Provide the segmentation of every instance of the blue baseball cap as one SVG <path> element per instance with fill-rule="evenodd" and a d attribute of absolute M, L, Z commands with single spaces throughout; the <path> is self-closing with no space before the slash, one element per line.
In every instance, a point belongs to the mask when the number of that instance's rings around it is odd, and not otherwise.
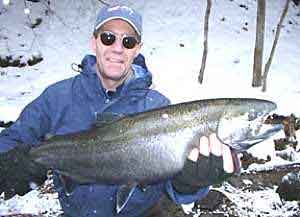
<path fill-rule="evenodd" d="M 125 21 L 131 25 L 138 35 L 140 39 L 142 35 L 142 18 L 140 14 L 136 11 L 131 8 L 128 7 L 123 5 L 116 5 L 114 6 L 105 6 L 99 11 L 94 27 L 94 32 L 95 32 L 105 23 L 111 20 L 116 19 L 121 19 Z"/>

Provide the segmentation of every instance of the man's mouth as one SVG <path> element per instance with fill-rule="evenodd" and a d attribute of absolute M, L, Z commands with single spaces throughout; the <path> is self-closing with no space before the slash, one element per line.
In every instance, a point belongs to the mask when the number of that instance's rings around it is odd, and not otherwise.
<path fill-rule="evenodd" d="M 121 59 L 115 58 L 108 58 L 107 60 L 112 63 L 124 64 L 123 63 L 125 62 Z"/>

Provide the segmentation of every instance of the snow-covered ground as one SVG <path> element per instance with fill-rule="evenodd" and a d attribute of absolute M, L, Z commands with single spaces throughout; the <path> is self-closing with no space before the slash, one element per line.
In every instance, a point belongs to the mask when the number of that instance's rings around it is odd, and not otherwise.
<path fill-rule="evenodd" d="M 209 49 L 203 85 L 198 84 L 197 78 L 200 69 L 203 47 L 203 30 L 206 1 L 183 0 L 179 1 L 169 0 L 136 1 L 135 0 L 106 1 L 112 3 L 124 3 L 137 9 L 143 14 L 144 22 L 143 48 L 141 52 L 145 55 L 148 67 L 153 74 L 154 87 L 170 98 L 173 103 L 205 98 L 224 97 L 254 97 L 272 100 L 278 104 L 278 114 L 287 115 L 293 113 L 300 117 L 300 39 L 300 9 L 291 2 L 278 43 L 269 74 L 267 92 L 263 93 L 260 88 L 251 88 L 256 22 L 256 0 L 213 0 L 210 20 L 208 45 Z M 72 76 L 78 73 L 71 69 L 71 63 L 79 63 L 85 54 L 91 53 L 89 43 L 97 10 L 104 4 L 97 0 L 76 0 L 42 1 L 35 3 L 28 1 L 11 0 L 9 5 L 4 5 L 4 1 L 0 0 L 0 58 L 8 55 L 17 56 L 22 56 L 22 61 L 26 62 L 32 55 L 41 54 L 45 60 L 36 65 L 20 68 L 12 67 L 0 68 L 0 121 L 13 121 L 17 118 L 23 107 L 40 94 L 46 86 L 56 81 Z M 255 195 L 246 194 L 247 206 L 252 206 L 253 213 L 249 212 L 249 216 L 254 216 L 258 213 L 262 216 L 290 216 L 290 212 L 276 206 L 276 212 L 266 215 L 263 211 L 269 209 L 273 204 L 278 202 L 278 196 L 274 190 L 267 190 L 267 196 L 259 196 L 265 192 L 259 192 Z M 275 30 L 285 3 L 283 0 L 267 1 L 264 64 L 269 56 L 275 34 Z M 36 201 L 37 206 L 41 210 L 53 208 L 52 205 L 40 207 L 41 200 L 34 191 L 21 198 L 14 198 L 9 201 L 0 202 L 0 214 L 16 210 L 36 213 L 38 209 L 29 206 L 24 200 Z M 275 157 L 273 138 L 260 145 L 254 146 L 250 152 L 263 159 L 268 155 L 273 159 L 268 164 L 277 164 L 283 161 Z M 42 18 L 42 23 L 34 29 L 28 27 L 38 18 Z M 25 7 L 29 9 L 29 14 L 24 13 Z M 277 137 L 282 137 L 284 133 L 280 133 Z"/>

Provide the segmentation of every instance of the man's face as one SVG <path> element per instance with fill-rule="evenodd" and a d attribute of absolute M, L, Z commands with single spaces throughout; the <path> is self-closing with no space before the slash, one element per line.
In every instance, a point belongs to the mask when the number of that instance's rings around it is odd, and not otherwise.
<path fill-rule="evenodd" d="M 92 49 L 96 54 L 98 74 L 105 86 L 107 82 L 110 85 L 115 83 L 118 84 L 122 82 L 126 77 L 130 71 L 131 65 L 134 59 L 138 54 L 141 47 L 141 43 L 136 44 L 135 48 L 129 49 L 125 47 L 122 42 L 125 36 L 133 36 L 137 39 L 137 35 L 133 28 L 126 22 L 122 20 L 118 19 L 114 19 L 107 22 L 102 26 L 99 33 L 97 37 L 92 37 Z M 114 43 L 110 45 L 105 45 L 101 40 L 100 35 L 103 33 L 111 33 L 116 36 Z"/>

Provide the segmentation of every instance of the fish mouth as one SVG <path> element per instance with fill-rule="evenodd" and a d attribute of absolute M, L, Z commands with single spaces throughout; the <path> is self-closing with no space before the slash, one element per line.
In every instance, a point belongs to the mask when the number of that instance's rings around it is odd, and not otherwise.
<path fill-rule="evenodd" d="M 251 138 L 245 139 L 236 140 L 235 142 L 230 144 L 229 146 L 238 152 L 243 152 L 247 150 L 251 147 L 271 137 L 276 134 L 283 129 L 283 126 L 280 124 L 276 124 L 274 125 L 265 126 L 264 124 L 264 130 L 255 136 Z"/>
<path fill-rule="evenodd" d="M 264 128 L 266 128 L 261 134 L 256 136 L 256 139 L 260 140 L 259 142 L 268 138 L 274 135 L 279 132 L 279 131 L 283 129 L 283 125 L 279 124 L 272 125 L 270 126 L 268 125 L 266 126 L 264 123 Z M 268 126 L 270 127 L 266 127 Z"/>
<path fill-rule="evenodd" d="M 283 124 L 271 124 L 266 121 L 269 116 L 271 111 L 275 108 L 268 107 L 270 108 L 262 112 L 256 112 L 258 111 L 250 112 L 246 112 L 240 115 L 230 118 L 224 117 L 223 116 L 219 122 L 218 131 L 218 136 L 221 141 L 233 149 L 237 152 L 243 152 L 255 145 L 271 137 L 283 129 Z"/>

